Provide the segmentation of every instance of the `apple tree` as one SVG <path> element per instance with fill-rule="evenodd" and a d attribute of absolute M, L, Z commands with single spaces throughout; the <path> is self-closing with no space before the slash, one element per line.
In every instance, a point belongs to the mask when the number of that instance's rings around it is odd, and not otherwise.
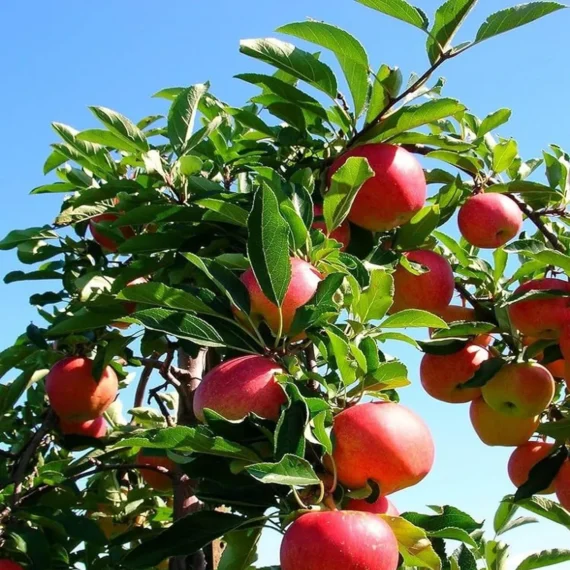
<path fill-rule="evenodd" d="M 516 139 L 494 135 L 511 117 L 506 107 L 478 119 L 462 102 L 443 96 L 443 81 L 433 76 L 445 63 L 482 42 L 565 8 L 555 1 L 533 2 L 493 13 L 481 25 L 474 40 L 457 45 L 453 38 L 477 0 L 447 0 L 431 19 L 404 0 L 356 0 L 371 10 L 366 17 L 393 16 L 425 33 L 428 70 L 405 79 L 399 69 L 370 63 L 362 43 L 344 30 L 320 21 L 295 22 L 277 30 L 336 56 L 338 74 L 319 56 L 278 38 L 242 41 L 240 52 L 267 64 L 267 72 L 238 75 L 258 91 L 243 107 L 232 107 L 215 97 L 207 84 L 162 89 L 155 96 L 164 99 L 166 112 L 134 121 L 106 107 L 91 107 L 99 126 L 80 132 L 62 123 L 52 124 L 58 138 L 43 167 L 57 179 L 34 189 L 31 194 L 63 193 L 61 211 L 45 226 L 11 231 L 0 243 L 30 269 L 7 273 L 5 283 L 48 280 L 54 284 L 29 298 L 39 315 L 0 356 L 0 465 L 0 570 L 85 568 L 231 570 L 256 569 L 256 546 L 265 527 L 282 532 L 281 570 L 428 568 L 434 570 L 502 569 L 508 552 L 501 535 L 531 520 L 517 514 L 521 508 L 570 528 L 570 402 L 565 381 L 570 381 L 570 266 L 569 245 L 570 155 L 554 144 L 539 158 L 520 157 Z M 423 388 L 437 400 L 470 406 L 472 425 L 484 444 L 513 447 L 508 469 L 517 492 L 504 498 L 494 517 L 495 536 L 485 537 L 481 523 L 451 505 L 433 507 L 430 514 L 397 511 L 397 491 L 420 483 L 432 467 L 435 443 L 420 411 L 400 406 L 398 392 L 409 384 L 406 364 L 389 355 L 394 342 L 424 352 L 420 373 Z M 541 552 L 521 563 L 521 570 L 570 560 L 570 550 Z M 416 341 L 409 329 L 422 329 L 425 341 Z"/>

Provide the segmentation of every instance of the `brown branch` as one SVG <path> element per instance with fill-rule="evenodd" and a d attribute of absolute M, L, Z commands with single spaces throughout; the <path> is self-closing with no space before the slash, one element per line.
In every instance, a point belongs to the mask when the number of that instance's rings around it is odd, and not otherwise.
<path fill-rule="evenodd" d="M 148 383 L 154 369 L 155 368 L 151 365 L 146 364 L 141 374 L 135 395 L 133 407 L 137 408 L 142 406 L 144 401 L 144 397 Z"/>

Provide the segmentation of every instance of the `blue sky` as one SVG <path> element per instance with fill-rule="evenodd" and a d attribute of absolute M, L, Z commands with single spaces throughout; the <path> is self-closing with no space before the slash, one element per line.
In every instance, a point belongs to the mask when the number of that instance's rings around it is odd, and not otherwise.
<path fill-rule="evenodd" d="M 86 105 L 102 105 L 118 110 L 133 119 L 166 110 L 164 102 L 149 97 L 161 88 L 210 81 L 215 95 L 237 106 L 253 93 L 252 87 L 231 78 L 238 73 L 264 69 L 263 65 L 238 53 L 239 39 L 273 36 L 277 26 L 310 17 L 339 25 L 359 37 L 368 50 L 374 68 L 383 63 L 400 66 L 405 73 L 424 71 L 426 64 L 423 33 L 348 0 L 290 0 L 281 3 L 259 0 L 191 2 L 176 0 L 161 4 L 128 0 L 90 4 L 62 0 L 56 4 L 37 2 L 5 3 L 0 10 L 0 64 L 4 78 L 0 98 L 3 132 L 0 142 L 0 187 L 5 200 L 0 212 L 0 235 L 12 229 L 41 225 L 53 219 L 58 208 L 57 196 L 28 196 L 29 190 L 43 183 L 42 164 L 55 137 L 49 122 L 59 121 L 81 129 L 96 125 Z M 441 73 L 448 79 L 445 94 L 461 99 L 475 114 L 484 115 L 501 107 L 513 108 L 513 119 L 499 134 L 517 137 L 523 158 L 539 156 L 541 149 L 553 142 L 569 148 L 570 116 L 558 93 L 568 93 L 570 78 L 567 65 L 569 13 L 562 12 L 522 29 L 489 41 L 446 64 Z M 436 468 L 424 483 L 392 497 L 400 510 L 425 510 L 425 504 L 453 504 L 480 519 L 491 519 L 500 498 L 513 490 L 505 473 L 509 450 L 485 448 L 470 428 L 467 407 L 443 404 L 428 398 L 418 385 L 419 355 L 408 347 L 396 353 L 408 363 L 413 386 L 401 392 L 403 402 L 421 414 L 432 427 L 437 449 Z M 1 347 L 8 346 L 35 315 L 26 302 L 36 288 L 33 284 L 0 285 Z M 513 531 L 508 537 L 513 546 L 513 558 L 532 551 L 568 545 L 568 531 L 547 522 Z M 459 39 L 471 39 L 487 13 L 511 5 L 512 0 L 482 0 L 467 22 Z M 261 563 L 277 563 L 277 538 L 268 535 L 262 542 Z M 4 273 L 19 267 L 14 253 L 1 253 L 0 265 Z M 417 4 L 431 15 L 439 3 L 433 0 L 417 0 Z"/>

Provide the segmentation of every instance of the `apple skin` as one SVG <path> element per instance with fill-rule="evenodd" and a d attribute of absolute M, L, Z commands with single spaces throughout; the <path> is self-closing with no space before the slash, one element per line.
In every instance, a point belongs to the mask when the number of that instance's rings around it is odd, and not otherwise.
<path fill-rule="evenodd" d="M 550 372 L 540 364 L 527 362 L 528 363 L 519 363 L 507 364 L 500 369 L 482 389 L 482 394 L 485 401 L 492 409 L 505 415 L 520 418 L 532 418 L 542 413 L 551 403 L 555 393 L 555 382 Z"/>
<path fill-rule="evenodd" d="M 341 251 L 345 251 L 350 243 L 351 235 L 350 224 L 346 219 L 342 224 L 331 232 L 329 237 L 337 241 L 342 244 Z M 326 236 L 327 232 L 326 223 L 316 218 L 322 218 L 323 214 L 323 209 L 322 205 L 314 205 L 314 216 L 316 219 L 312 225 L 313 229 L 321 230 Z"/>
<path fill-rule="evenodd" d="M 481 390 L 477 388 L 460 388 L 463 384 L 472 378 L 482 363 L 490 358 L 489 351 L 475 344 L 469 344 L 458 352 L 447 355 L 424 354 L 420 367 L 420 375 L 422 386 L 431 397 L 444 402 L 456 404 L 469 402 L 481 396 Z"/>
<path fill-rule="evenodd" d="M 117 220 L 120 216 L 110 213 L 97 215 L 89 220 L 89 229 L 94 240 L 104 249 L 113 253 L 118 250 L 118 244 L 113 239 L 106 236 L 97 229 L 97 224 L 101 222 L 106 222 L 111 223 Z M 119 229 L 124 238 L 127 239 L 134 237 L 135 234 L 133 229 L 129 226 L 121 226 Z"/>
<path fill-rule="evenodd" d="M 298 258 L 291 258 L 291 280 L 282 304 L 283 322 L 283 332 L 287 333 L 291 328 L 297 309 L 309 302 L 314 295 L 321 280 L 322 276 L 312 265 Z M 279 329 L 279 308 L 266 297 L 258 283 L 252 269 L 248 269 L 241 277 L 241 280 L 247 288 L 250 295 L 252 317 L 262 317 L 275 334 Z"/>
<path fill-rule="evenodd" d="M 15 562 L 5 559 L 1 560 L 0 561 L 0 570 L 24 570 L 24 568 L 19 564 Z"/>
<path fill-rule="evenodd" d="M 555 480 L 555 490 L 558 501 L 565 509 L 570 511 L 570 461 L 567 460 L 562 466 Z"/>
<path fill-rule="evenodd" d="M 483 398 L 479 398 L 471 403 L 470 410 L 470 418 L 473 426 L 477 434 L 484 444 L 491 446 L 515 447 L 527 443 L 536 430 L 539 424 L 539 417 L 531 418 L 518 418 L 505 415 L 495 411 L 487 405 Z"/>
<path fill-rule="evenodd" d="M 461 207 L 458 214 L 458 221 L 459 229 L 463 237 L 472 245 L 479 248 L 490 248 L 495 249 L 500 247 L 515 237 L 520 232 L 523 222 L 522 213 L 513 200 L 503 194 L 493 193 L 481 193 L 469 198 Z"/>
<path fill-rule="evenodd" d="M 566 379 L 566 369 L 567 365 L 566 360 L 560 359 L 553 362 L 546 364 L 545 367 L 552 375 L 556 379 Z"/>
<path fill-rule="evenodd" d="M 390 230 L 408 222 L 425 204 L 427 192 L 425 175 L 421 165 L 414 156 L 402 147 L 388 144 L 371 144 L 359 146 L 336 159 L 328 172 L 329 184 L 334 173 L 351 157 L 359 157 L 366 158 L 375 174 L 374 177 L 365 182 L 357 194 L 348 216 L 350 222 L 373 232 Z"/>
<path fill-rule="evenodd" d="M 139 464 L 157 466 L 163 467 L 169 470 L 173 470 L 176 466 L 174 462 L 165 455 L 167 454 L 161 454 L 155 450 L 149 449 L 141 449 L 136 458 L 136 463 Z M 152 488 L 159 491 L 165 491 L 172 490 L 173 483 L 171 478 L 165 474 L 146 469 L 140 469 L 139 472 L 143 480 Z"/>
<path fill-rule="evenodd" d="M 407 309 L 421 309 L 437 314 L 447 308 L 453 296 L 455 283 L 452 268 L 446 259 L 437 253 L 426 250 L 416 250 L 405 254 L 408 260 L 425 266 L 429 271 L 420 275 L 414 275 L 401 265 L 397 267 L 393 275 L 395 292 L 393 305 L 390 309 L 390 313 L 395 313 Z"/>
<path fill-rule="evenodd" d="M 204 408 L 211 409 L 229 420 L 239 420 L 244 418 L 250 413 L 254 413 L 262 418 L 275 420 L 279 418 L 281 405 L 286 402 L 286 395 L 275 379 L 276 374 L 283 373 L 283 369 L 274 361 L 266 357 L 255 355 L 247 355 L 223 362 L 206 374 L 195 392 L 193 404 L 195 415 L 200 421 L 204 422 Z"/>
<path fill-rule="evenodd" d="M 107 425 L 104 418 L 101 416 L 97 418 L 83 422 L 77 422 L 77 423 L 61 420 L 59 425 L 62 433 L 66 435 L 78 435 L 95 438 L 102 438 L 106 436 L 107 430 Z"/>
<path fill-rule="evenodd" d="M 350 499 L 346 505 L 345 510 L 352 511 L 368 512 L 375 514 L 380 514 L 398 517 L 400 514 L 398 510 L 388 498 L 384 496 L 380 496 L 375 502 L 371 503 L 361 499 Z"/>
<path fill-rule="evenodd" d="M 568 297 L 555 297 L 515 302 L 509 306 L 509 315 L 512 325 L 524 335 L 535 337 L 539 339 L 549 339 L 558 338 L 565 323 L 570 317 L 570 296 Z M 570 282 L 552 278 L 545 278 L 526 282 L 517 288 L 515 294 L 533 291 L 546 290 L 555 290 L 570 293 Z"/>
<path fill-rule="evenodd" d="M 280 558 L 281 570 L 298 570 L 302 569 L 319 570 L 341 569 L 346 570 L 395 570 L 398 566 L 398 546 L 396 538 L 389 525 L 378 516 L 369 513 L 350 511 L 309 512 L 299 518 L 287 529 L 281 545 Z"/>
<path fill-rule="evenodd" d="M 425 478 L 432 468 L 434 460 L 434 443 L 429 429 L 422 419 L 410 410 L 401 405 L 388 402 L 373 402 L 360 404 L 346 409 L 335 417 L 332 432 L 334 447 L 333 455 L 339 481 L 348 488 L 356 489 L 365 487 L 369 478 L 375 480 L 380 486 L 380 492 L 385 496 L 405 488 L 415 485 Z M 330 463 L 325 460 L 325 464 L 330 471 Z"/>
<path fill-rule="evenodd" d="M 518 488 L 528 481 L 529 474 L 532 468 L 552 452 L 554 445 L 546 442 L 530 441 L 514 449 L 508 463 L 508 474 L 512 483 Z M 538 494 L 552 494 L 555 490 L 555 483 L 553 482 L 549 487 Z"/>
<path fill-rule="evenodd" d="M 118 379 L 114 370 L 109 365 L 105 368 L 99 382 L 96 381 L 92 374 L 93 363 L 90 359 L 83 357 L 68 357 L 55 364 L 47 375 L 45 383 L 47 395 L 51 406 L 56 413 L 62 420 L 70 422 L 82 422 L 95 419 L 103 414 L 116 398 L 118 390 Z"/>

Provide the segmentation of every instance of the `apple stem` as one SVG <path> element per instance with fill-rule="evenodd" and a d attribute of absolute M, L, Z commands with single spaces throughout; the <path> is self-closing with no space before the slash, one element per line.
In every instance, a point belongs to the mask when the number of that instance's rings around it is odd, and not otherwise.
<path fill-rule="evenodd" d="M 332 495 L 328 495 L 323 501 L 323 504 L 331 511 L 338 511 L 337 505 L 336 504 Z"/>
<path fill-rule="evenodd" d="M 333 477 L 333 481 L 331 487 L 327 491 L 327 495 L 332 495 L 336 490 L 338 483 L 338 477 L 336 464 L 334 458 L 331 454 L 327 454 L 331 464 L 333 473 L 332 472 Z"/>
<path fill-rule="evenodd" d="M 311 510 L 311 507 L 306 505 L 302 500 L 298 493 L 298 492 L 294 486 L 291 487 L 291 488 L 296 501 L 301 508 L 307 510 Z"/>

